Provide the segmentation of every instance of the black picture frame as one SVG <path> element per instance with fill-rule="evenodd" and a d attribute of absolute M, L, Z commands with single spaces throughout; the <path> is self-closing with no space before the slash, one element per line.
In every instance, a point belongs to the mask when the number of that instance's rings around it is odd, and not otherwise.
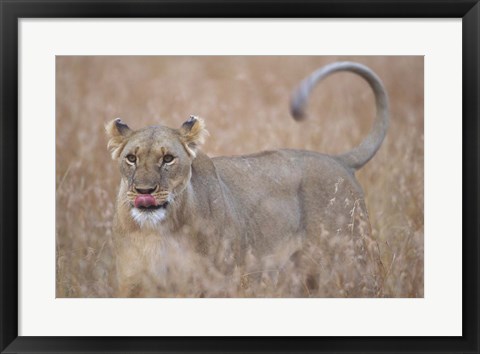
<path fill-rule="evenodd" d="M 28 1 L 0 0 L 1 24 L 1 90 L 0 101 L 1 161 L 0 180 L 1 220 L 0 251 L 0 353 L 93 353 L 240 352 L 383 352 L 419 352 L 479 353 L 479 223 L 478 212 L 479 90 L 479 62 L 480 6 L 477 0 L 339 0 L 281 0 L 277 1 L 203 0 L 124 0 L 120 1 L 64 0 L 34 0 Z M 463 202 L 463 276 L 463 335 L 459 337 L 26 337 L 18 336 L 18 99 L 18 20 L 22 18 L 90 18 L 202 17 L 236 17 L 259 18 L 290 17 L 407 18 L 462 18 L 463 76 Z"/>

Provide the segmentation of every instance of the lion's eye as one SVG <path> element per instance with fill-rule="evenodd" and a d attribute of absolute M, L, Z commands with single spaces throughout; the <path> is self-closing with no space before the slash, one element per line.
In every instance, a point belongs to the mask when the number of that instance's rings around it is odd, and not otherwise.
<path fill-rule="evenodd" d="M 131 154 L 130 154 L 126 156 L 126 158 L 129 163 L 134 164 L 136 161 L 136 156 Z"/>
<path fill-rule="evenodd" d="M 163 162 L 165 163 L 169 163 L 173 161 L 174 159 L 175 158 L 171 155 L 168 154 L 163 157 Z"/>

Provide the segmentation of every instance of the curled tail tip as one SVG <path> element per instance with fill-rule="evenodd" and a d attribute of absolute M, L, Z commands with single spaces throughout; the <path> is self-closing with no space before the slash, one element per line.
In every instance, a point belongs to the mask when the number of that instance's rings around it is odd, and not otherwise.
<path fill-rule="evenodd" d="M 306 119 L 308 115 L 306 114 L 305 105 L 305 100 L 302 100 L 300 95 L 299 92 L 295 92 L 290 102 L 290 112 L 293 118 L 297 121 L 302 121 Z"/>
<path fill-rule="evenodd" d="M 301 109 L 297 107 L 293 107 L 293 105 L 290 110 L 290 112 L 295 121 L 302 121 L 306 119 L 307 117 L 307 115 L 304 110 Z"/>

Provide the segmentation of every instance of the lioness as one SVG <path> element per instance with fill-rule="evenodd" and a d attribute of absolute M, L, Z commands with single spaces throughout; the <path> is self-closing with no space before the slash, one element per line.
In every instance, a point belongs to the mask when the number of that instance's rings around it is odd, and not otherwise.
<path fill-rule="evenodd" d="M 167 276 L 165 263 L 170 251 L 182 255 L 182 245 L 189 245 L 200 259 L 208 259 L 213 266 L 211 270 L 227 277 L 250 258 L 260 259 L 287 250 L 286 260 L 301 268 L 305 261 L 305 253 L 317 266 L 317 271 L 311 267 L 304 286 L 313 290 L 324 278 L 331 282 L 333 290 L 324 296 L 377 296 L 381 287 L 382 271 L 375 242 L 371 237 L 370 226 L 362 190 L 353 174 L 374 156 L 385 137 L 389 119 L 387 94 L 379 78 L 368 67 L 352 62 L 338 62 L 326 66 L 314 72 L 302 82 L 294 94 L 291 103 L 291 111 L 294 119 L 302 120 L 306 103 L 314 86 L 325 77 L 335 72 L 346 71 L 358 74 L 368 82 L 375 95 L 377 115 L 372 130 L 361 144 L 345 154 L 333 156 L 310 151 L 285 149 L 261 152 L 253 155 L 210 158 L 199 149 L 207 136 L 204 120 L 192 115 L 178 130 L 163 126 L 153 126 L 134 131 L 118 118 L 107 124 L 108 146 L 113 159 L 117 161 L 122 175 L 117 201 L 114 225 L 114 241 L 117 257 L 117 267 L 120 296 L 134 296 L 143 282 L 156 282 Z M 308 255 L 311 245 L 317 245 L 320 253 Z M 187 271 L 196 272 L 194 266 Z"/>

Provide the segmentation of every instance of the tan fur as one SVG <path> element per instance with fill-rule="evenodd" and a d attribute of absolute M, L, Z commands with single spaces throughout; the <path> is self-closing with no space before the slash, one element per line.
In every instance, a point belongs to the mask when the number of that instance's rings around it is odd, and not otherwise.
<path fill-rule="evenodd" d="M 109 123 L 106 127 L 112 157 L 117 160 L 122 174 L 118 196 L 114 228 L 120 296 L 135 296 L 136 290 L 146 281 L 159 281 L 168 276 L 168 255 L 194 250 L 199 259 L 211 262 L 219 276 L 227 276 L 246 263 L 249 257 L 260 260 L 276 254 L 283 254 L 288 247 L 287 257 L 299 268 L 308 259 L 308 244 L 321 243 L 326 251 L 320 257 L 330 257 L 332 264 L 338 263 L 339 270 L 346 263 L 352 263 L 355 270 L 351 279 L 346 280 L 347 275 L 340 274 L 335 282 L 343 282 L 359 290 L 353 296 L 375 296 L 380 286 L 382 273 L 375 241 L 372 237 L 362 190 L 354 175 L 355 169 L 370 159 L 378 148 L 384 135 L 373 130 L 377 137 L 372 146 L 362 147 L 360 153 L 355 152 L 334 157 L 310 151 L 288 150 L 267 151 L 252 155 L 210 158 L 199 150 L 207 134 L 203 120 L 192 116 L 178 130 L 162 126 L 148 127 L 134 132 L 118 119 Z M 134 188 L 149 189 L 159 205 L 168 202 L 163 220 L 152 224 L 141 225 L 131 217 L 133 205 L 138 192 Z M 125 160 L 129 154 L 134 154 L 138 160 L 133 167 Z M 165 155 L 175 156 L 174 162 L 170 165 L 161 162 Z M 300 87 L 300 94 L 304 102 L 309 93 Z M 386 127 L 379 118 L 376 126 Z M 337 66 L 329 71 L 339 71 Z M 336 274 L 333 269 L 326 274 Z"/>
<path fill-rule="evenodd" d="M 118 118 L 108 123 L 105 127 L 106 132 L 109 137 L 109 141 L 107 147 L 111 153 L 113 159 L 118 158 L 121 151 L 127 138 L 131 134 L 127 134 L 121 135 L 116 125 L 122 121 Z"/>
<path fill-rule="evenodd" d="M 188 120 L 180 129 L 180 133 L 181 139 L 190 155 L 195 157 L 196 153 L 195 154 L 196 147 L 202 145 L 205 141 L 206 137 L 208 136 L 208 132 L 206 129 L 204 120 L 200 118 L 192 116 L 190 119 L 196 119 L 196 122 L 189 130 L 188 125 Z"/>

